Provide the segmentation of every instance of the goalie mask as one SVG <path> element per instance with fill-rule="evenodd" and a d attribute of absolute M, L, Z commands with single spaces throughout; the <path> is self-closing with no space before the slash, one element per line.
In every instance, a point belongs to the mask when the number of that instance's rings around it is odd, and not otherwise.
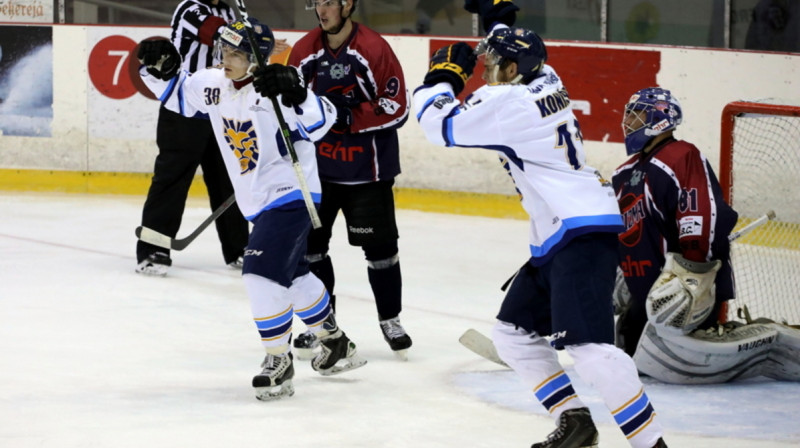
<path fill-rule="evenodd" d="M 661 134 L 675 129 L 682 121 L 682 112 L 680 104 L 670 91 L 662 88 L 645 88 L 634 93 L 625 107 L 622 124 L 625 140 L 626 151 L 628 155 L 633 155 L 642 151 L 652 139 Z"/>
<path fill-rule="evenodd" d="M 237 51 L 246 54 L 250 63 L 248 72 L 252 72 L 257 65 L 257 60 L 248 36 L 248 32 L 245 24 L 241 20 L 227 25 L 218 38 L 215 45 L 215 58 L 222 61 L 224 51 Z M 253 28 L 253 33 L 258 46 L 258 50 L 263 56 L 265 61 L 267 61 L 274 48 L 275 41 L 273 33 L 267 25 L 261 23 L 254 18 L 250 18 L 249 21 Z"/>
<path fill-rule="evenodd" d="M 510 82 L 527 84 L 537 77 L 547 59 L 546 47 L 541 39 L 535 32 L 521 28 L 512 27 L 510 28 L 502 28 L 493 32 L 482 41 L 476 50 L 476 54 L 485 56 L 484 64 L 496 71 L 507 61 L 516 62 L 518 76 Z M 492 79 L 498 79 L 495 74 Z"/>
<path fill-rule="evenodd" d="M 711 313 L 715 305 L 714 284 L 717 272 L 721 266 L 721 261 L 717 260 L 710 262 L 694 262 L 684 258 L 679 254 L 667 252 L 666 261 L 661 273 L 651 288 L 646 299 L 646 313 L 649 321 L 659 332 L 665 331 L 669 334 L 687 334 L 697 328 Z"/>

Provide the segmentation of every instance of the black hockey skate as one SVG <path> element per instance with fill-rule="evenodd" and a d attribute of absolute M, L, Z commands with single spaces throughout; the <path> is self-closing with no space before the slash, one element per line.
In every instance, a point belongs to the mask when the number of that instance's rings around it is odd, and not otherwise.
<path fill-rule="evenodd" d="M 666 444 L 663 439 L 664 438 L 659 438 L 659 439 L 656 444 L 656 445 L 653 446 L 653 448 L 668 448 Z"/>
<path fill-rule="evenodd" d="M 359 356 L 356 348 L 356 344 L 352 342 L 338 326 L 332 313 L 323 324 L 323 330 L 319 332 L 321 350 L 312 361 L 312 368 L 324 376 L 334 375 L 361 367 L 367 363 L 366 359 Z"/>
<path fill-rule="evenodd" d="M 544 442 L 538 443 L 534 443 L 530 448 L 596 448 L 598 445 L 598 432 L 593 422 L 588 408 L 579 408 L 565 411 L 560 415 L 557 428 L 547 438 Z"/>
<path fill-rule="evenodd" d="M 252 384 L 255 389 L 257 399 L 264 401 L 276 400 L 286 396 L 290 396 L 294 394 L 292 380 L 294 373 L 292 353 L 281 355 L 277 355 L 267 354 L 262 364 L 263 371 L 252 379 Z"/>
<path fill-rule="evenodd" d="M 318 347 L 320 346 L 319 339 L 314 333 L 309 330 L 298 335 L 293 341 L 294 351 L 297 355 L 298 359 L 303 360 L 310 360 L 314 358 L 317 352 L 319 352 Z"/>
<path fill-rule="evenodd" d="M 407 350 L 412 346 L 412 340 L 400 323 L 398 316 L 394 318 L 385 320 L 379 322 L 384 338 L 397 358 L 403 360 L 407 360 Z"/>

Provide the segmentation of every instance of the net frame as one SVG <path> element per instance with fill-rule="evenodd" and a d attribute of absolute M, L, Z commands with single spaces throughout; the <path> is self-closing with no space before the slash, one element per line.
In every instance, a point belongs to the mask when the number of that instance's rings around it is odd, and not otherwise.
<path fill-rule="evenodd" d="M 731 102 L 724 107 L 721 115 L 720 180 L 724 198 L 740 215 L 735 231 L 748 224 L 770 209 L 775 210 L 778 217 L 732 243 L 732 260 L 737 288 L 737 299 L 719 313 L 720 322 L 743 317 L 740 308 L 745 304 L 753 318 L 765 317 L 781 322 L 800 324 L 800 106 L 771 99 L 767 100 Z M 762 127 L 756 135 L 750 131 L 756 123 Z"/>

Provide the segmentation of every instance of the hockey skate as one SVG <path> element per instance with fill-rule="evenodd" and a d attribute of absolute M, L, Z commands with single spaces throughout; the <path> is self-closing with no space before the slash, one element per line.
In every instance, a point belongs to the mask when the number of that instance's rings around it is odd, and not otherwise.
<path fill-rule="evenodd" d="M 413 342 L 400 323 L 398 316 L 394 318 L 385 320 L 379 322 L 384 338 L 397 358 L 406 362 L 408 347 L 409 349 Z"/>
<path fill-rule="evenodd" d="M 316 354 L 315 352 L 319 352 L 318 348 L 320 345 L 319 340 L 314 333 L 309 330 L 301 334 L 300 334 L 294 339 L 293 344 L 298 359 L 303 360 L 310 360 L 314 358 Z"/>
<path fill-rule="evenodd" d="M 163 252 L 156 252 L 151 254 L 137 265 L 135 272 L 138 273 L 149 276 L 165 277 L 167 273 L 169 266 L 171 266 L 172 262 L 169 256 Z"/>
<path fill-rule="evenodd" d="M 530 448 L 596 448 L 598 445 L 598 432 L 593 422 L 588 408 L 579 408 L 564 411 L 559 417 L 558 426 L 547 438 L 544 442 L 538 443 L 534 443 Z"/>
<path fill-rule="evenodd" d="M 257 399 L 263 401 L 270 401 L 279 399 L 285 396 L 292 396 L 294 392 L 292 381 L 294 375 L 294 371 L 292 359 L 292 353 L 280 355 L 267 354 L 262 364 L 263 371 L 252 379 L 252 384 L 255 390 Z"/>
<path fill-rule="evenodd" d="M 356 344 L 352 342 L 338 326 L 332 313 L 323 324 L 323 328 L 318 335 L 320 336 L 319 341 L 321 350 L 312 361 L 312 367 L 322 375 L 327 376 L 334 375 L 361 367 L 367 363 L 366 359 L 359 356 L 356 348 Z"/>
<path fill-rule="evenodd" d="M 659 439 L 656 444 L 651 448 L 668 448 L 666 444 L 663 439 L 664 438 L 659 438 Z"/>

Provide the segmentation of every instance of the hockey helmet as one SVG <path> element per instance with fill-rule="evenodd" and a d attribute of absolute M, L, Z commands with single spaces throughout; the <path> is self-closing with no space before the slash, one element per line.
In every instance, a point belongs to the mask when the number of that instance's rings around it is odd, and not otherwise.
<path fill-rule="evenodd" d="M 217 58 L 222 61 L 222 48 L 227 47 L 248 54 L 251 64 L 256 64 L 257 60 L 251 44 L 245 24 L 241 21 L 237 21 L 226 26 L 217 40 L 216 46 Z M 263 56 L 266 61 L 274 49 L 275 41 L 273 33 L 267 25 L 261 23 L 255 19 L 250 17 L 249 22 L 253 28 L 253 33 L 258 46 L 258 50 Z"/>
<path fill-rule="evenodd" d="M 626 151 L 629 156 L 642 151 L 652 139 L 661 134 L 675 129 L 682 121 L 682 110 L 680 104 L 670 91 L 662 88 L 655 87 L 642 89 L 632 95 L 625 107 L 622 124 L 625 140 Z"/>
<path fill-rule="evenodd" d="M 512 61 L 516 63 L 519 76 L 514 82 L 528 83 L 538 76 L 547 59 L 547 53 L 545 45 L 542 40 L 535 32 L 523 28 L 512 27 L 508 28 L 502 28 L 493 32 L 483 40 L 476 51 L 480 55 L 485 55 L 485 64 L 498 67 L 506 61 Z"/>

